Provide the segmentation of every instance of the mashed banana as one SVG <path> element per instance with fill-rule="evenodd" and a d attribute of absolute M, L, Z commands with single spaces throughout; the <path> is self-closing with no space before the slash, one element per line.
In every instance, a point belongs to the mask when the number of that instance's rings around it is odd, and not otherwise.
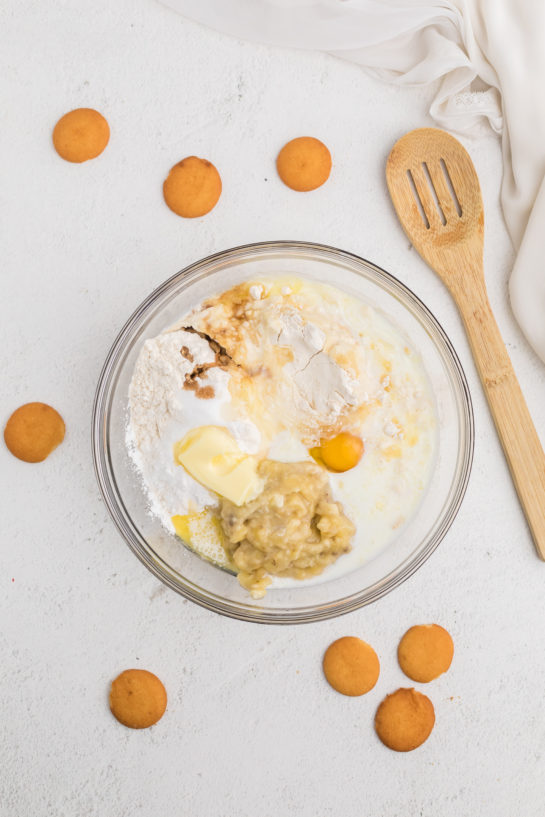
<path fill-rule="evenodd" d="M 286 576 L 303 579 L 320 573 L 341 555 L 351 550 L 351 540 L 355 532 L 355 526 L 345 515 L 341 504 L 331 498 L 327 472 L 317 464 L 304 462 L 286 463 L 264 459 L 258 466 L 258 475 L 265 480 L 265 488 L 255 499 L 240 506 L 222 498 L 220 502 L 220 520 L 224 536 L 224 547 L 237 570 L 240 584 L 249 590 L 254 598 L 262 597 L 270 580 L 269 575 Z"/>

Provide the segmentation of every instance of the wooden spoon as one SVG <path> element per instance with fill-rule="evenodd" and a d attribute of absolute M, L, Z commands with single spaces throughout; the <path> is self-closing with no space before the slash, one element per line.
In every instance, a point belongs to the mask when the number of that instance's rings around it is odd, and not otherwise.
<path fill-rule="evenodd" d="M 469 154 L 455 138 L 440 129 L 426 128 L 409 132 L 395 144 L 388 158 L 386 169 L 387 185 L 400 222 L 414 247 L 450 290 L 462 317 L 480 377 L 521 504 L 524 511 L 540 558 L 545 560 L 545 456 L 488 300 L 483 271 L 484 212 L 479 182 Z"/>

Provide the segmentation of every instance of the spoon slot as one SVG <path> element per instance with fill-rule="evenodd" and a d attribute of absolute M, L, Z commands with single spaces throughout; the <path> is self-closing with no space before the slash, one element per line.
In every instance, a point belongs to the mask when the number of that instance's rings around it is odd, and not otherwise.
<path fill-rule="evenodd" d="M 460 218 L 462 215 L 462 209 L 461 205 L 459 201 L 447 167 L 445 161 L 441 158 L 439 161 L 441 169 L 454 204 L 458 215 Z"/>
<path fill-rule="evenodd" d="M 446 217 L 440 202 L 434 183 L 430 174 L 428 166 L 426 162 L 422 162 L 422 166 L 434 203 L 436 209 L 443 225 L 446 225 L 447 222 Z"/>
<path fill-rule="evenodd" d="M 430 229 L 430 223 L 427 216 L 425 211 L 413 177 L 411 170 L 407 170 L 406 172 L 410 187 L 419 212 L 422 219 L 425 225 L 426 229 Z"/>

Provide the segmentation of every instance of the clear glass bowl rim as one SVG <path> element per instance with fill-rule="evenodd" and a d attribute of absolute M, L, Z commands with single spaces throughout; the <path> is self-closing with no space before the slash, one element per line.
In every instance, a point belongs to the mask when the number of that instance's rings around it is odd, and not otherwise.
<path fill-rule="evenodd" d="M 347 614 L 378 600 L 404 582 L 423 565 L 442 541 L 457 515 L 466 491 L 472 467 L 474 446 L 474 418 L 471 398 L 465 374 L 451 341 L 438 320 L 412 290 L 387 271 L 358 255 L 328 245 L 302 241 L 274 240 L 242 245 L 215 253 L 187 266 L 164 281 L 139 305 L 119 332 L 108 353 L 99 377 L 92 410 L 92 450 L 95 475 L 106 506 L 119 533 L 140 561 L 163 583 L 187 599 L 207 609 L 225 616 L 245 621 L 269 624 L 291 624 L 315 622 Z M 224 261 L 247 260 L 249 254 L 256 256 L 281 252 L 309 253 L 323 260 L 345 261 L 352 267 L 364 267 L 393 295 L 412 307 L 423 324 L 428 326 L 435 346 L 439 338 L 448 357 L 461 394 L 465 442 L 458 466 L 455 492 L 441 525 L 410 561 L 406 561 L 374 585 L 330 604 L 297 608 L 259 609 L 209 593 L 188 580 L 182 584 L 150 552 L 147 544 L 132 521 L 117 490 L 108 450 L 108 408 L 116 372 L 123 363 L 128 339 L 145 314 L 175 285 L 190 274 Z"/>

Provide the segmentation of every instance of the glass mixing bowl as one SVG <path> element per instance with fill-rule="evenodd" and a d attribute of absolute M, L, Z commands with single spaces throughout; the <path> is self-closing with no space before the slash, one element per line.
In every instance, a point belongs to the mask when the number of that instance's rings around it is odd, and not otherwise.
<path fill-rule="evenodd" d="M 279 241 L 249 245 L 227 250 L 190 265 L 157 288 L 133 313 L 114 342 L 101 373 L 94 402 L 92 435 L 95 468 L 100 489 L 116 526 L 131 549 L 153 574 L 178 593 L 210 610 L 239 619 L 263 623 L 295 623 L 322 620 L 353 611 L 382 597 L 412 575 L 434 551 L 452 524 L 464 496 L 472 463 L 474 435 L 472 406 L 466 379 L 453 347 L 441 326 L 420 300 L 393 276 L 356 255 L 325 246 L 300 242 Z M 234 576 L 199 557 L 150 515 L 142 485 L 126 449 L 125 436 L 128 414 L 128 389 L 136 360 L 143 342 L 163 331 L 207 297 L 245 280 L 278 274 L 292 274 L 333 285 L 381 310 L 410 340 L 421 356 L 435 395 L 438 417 L 438 452 L 427 492 L 417 511 L 395 539 L 366 564 L 348 575 L 326 582 L 269 591 L 263 599 L 253 600 Z"/>

